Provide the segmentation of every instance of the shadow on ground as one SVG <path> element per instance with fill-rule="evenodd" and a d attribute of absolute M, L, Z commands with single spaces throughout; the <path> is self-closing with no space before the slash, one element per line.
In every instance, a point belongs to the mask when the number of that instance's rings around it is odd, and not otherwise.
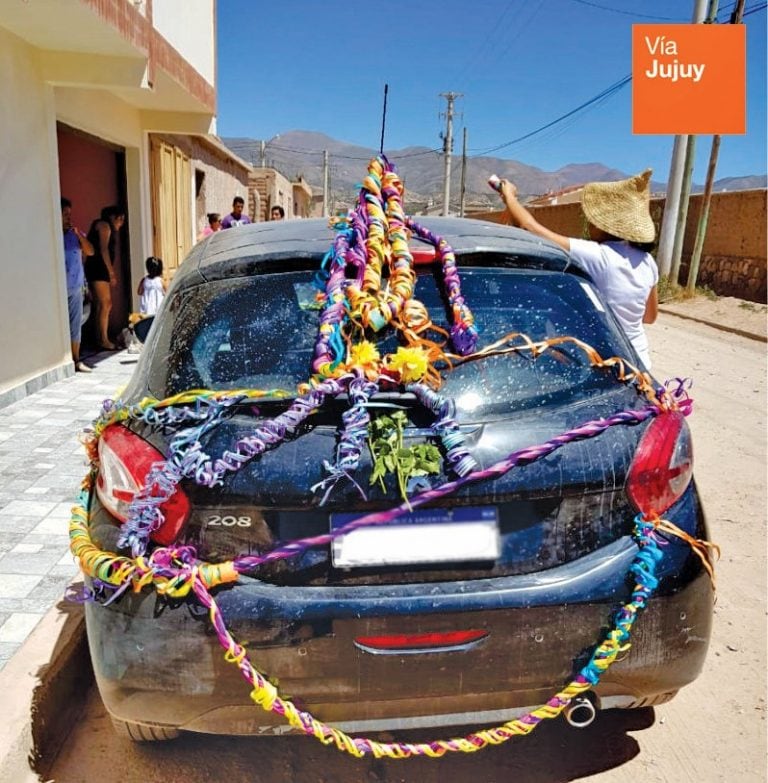
<path fill-rule="evenodd" d="M 280 737 L 237 738 L 187 734 L 172 742 L 136 745 L 116 736 L 96 692 L 91 695 L 86 713 L 51 772 L 54 780 L 72 783 L 105 779 L 114 771 L 115 760 L 119 759 L 121 781 L 190 780 L 200 783 L 231 781 L 334 783 L 357 781 L 392 783 L 546 783 L 576 780 L 618 767 L 638 755 L 641 747 L 629 733 L 647 728 L 656 721 L 653 709 L 605 712 L 587 729 L 572 729 L 561 719 L 540 726 L 533 734 L 472 754 L 455 754 L 439 759 L 420 758 L 407 760 L 354 759 L 310 738 L 297 736 Z M 440 736 L 464 736 L 477 727 L 398 733 L 397 741 L 428 741 Z"/>

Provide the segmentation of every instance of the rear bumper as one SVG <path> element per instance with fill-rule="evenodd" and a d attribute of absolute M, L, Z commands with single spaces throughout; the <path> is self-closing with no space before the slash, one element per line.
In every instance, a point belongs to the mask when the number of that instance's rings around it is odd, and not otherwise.
<path fill-rule="evenodd" d="M 560 688 L 584 664 L 630 592 L 625 572 L 637 548 L 626 539 L 566 569 L 552 569 L 539 575 L 467 582 L 352 588 L 283 588 L 248 580 L 218 594 L 217 601 L 234 637 L 248 648 L 253 665 L 278 684 L 281 693 L 326 722 L 365 730 L 492 720 L 491 715 L 505 721 L 522 708 L 540 704 Z M 204 611 L 190 603 L 175 607 L 159 603 L 155 594 L 128 596 L 109 606 L 87 604 L 88 636 L 99 688 L 108 710 L 122 720 L 170 725 L 189 730 L 228 734 L 279 733 L 285 730 L 283 721 L 249 702 L 248 687 L 233 664 L 227 664 Z M 686 546 L 673 541 L 666 547 L 661 588 L 634 626 L 631 650 L 611 667 L 595 691 L 610 706 L 632 706 L 661 701 L 696 678 L 702 667 L 709 641 L 712 617 L 712 587 Z M 354 646 L 355 637 L 389 633 L 422 633 L 484 628 L 489 636 L 467 651 L 410 655 L 372 655 Z"/>

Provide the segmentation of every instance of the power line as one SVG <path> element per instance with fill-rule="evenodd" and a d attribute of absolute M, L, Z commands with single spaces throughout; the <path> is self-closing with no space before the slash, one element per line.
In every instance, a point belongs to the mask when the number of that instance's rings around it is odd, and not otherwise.
<path fill-rule="evenodd" d="M 743 14 L 742 18 L 766 9 L 768 6 L 768 2 L 764 2 L 760 4 L 752 7 L 746 10 Z"/>
<path fill-rule="evenodd" d="M 530 10 L 531 12 L 526 18 L 523 11 L 518 18 L 514 17 L 508 21 L 516 24 L 514 32 L 509 38 L 507 35 L 507 30 L 500 28 L 494 31 L 496 39 L 504 41 L 504 46 L 497 45 L 492 51 L 491 59 L 486 61 L 485 68 L 486 73 L 495 68 L 496 64 L 502 57 L 506 57 L 514 45 L 533 22 L 543 7 L 544 0 L 540 0 L 535 6 L 532 2 L 528 2 L 525 6 L 525 10 Z M 474 84 L 478 80 L 478 76 L 469 80 L 468 84 Z"/>
<path fill-rule="evenodd" d="M 674 18 L 642 14 L 631 11 L 626 11 L 598 4 L 589 0 L 573 0 L 573 2 L 610 12 L 630 16 L 636 18 L 652 19 L 654 20 L 676 22 L 685 21 L 678 18 Z"/>
<path fill-rule="evenodd" d="M 632 75 L 627 75 L 593 97 L 566 113 L 532 131 L 512 140 L 481 151 L 476 151 L 472 157 L 480 157 L 524 141 L 568 119 L 590 107 L 595 107 L 604 102 L 626 86 L 632 79 Z M 324 150 L 303 150 L 272 144 L 269 149 L 309 155 L 322 155 Z M 436 148 L 397 156 L 398 161 L 409 158 L 442 153 L 443 149 Z M 333 153 L 333 157 L 337 159 L 356 160 L 369 160 L 371 156 L 356 156 Z"/>
<path fill-rule="evenodd" d="M 620 90 L 632 80 L 631 74 L 624 77 L 587 101 L 570 111 L 530 132 L 505 143 L 489 148 L 478 153 L 472 157 L 482 156 L 505 148 L 529 138 L 559 123 L 592 105 L 597 103 L 611 96 Z"/>
<path fill-rule="evenodd" d="M 476 48 L 468 61 L 466 61 L 464 69 L 460 73 L 459 77 L 453 81 L 458 83 L 471 69 L 484 53 L 488 43 L 495 38 L 498 38 L 498 33 L 504 19 L 516 0 L 510 0 L 496 21 L 490 29 L 486 37 L 480 46 Z"/>
<path fill-rule="evenodd" d="M 307 155 L 323 155 L 324 150 L 315 150 L 299 149 L 270 144 L 268 150 L 275 150 Z M 441 148 L 435 148 L 417 152 L 409 153 L 402 155 L 397 155 L 398 159 L 416 157 L 443 152 Z M 340 159 L 364 161 L 369 161 L 372 155 L 361 156 L 347 155 L 334 152 L 332 154 L 334 158 Z"/>

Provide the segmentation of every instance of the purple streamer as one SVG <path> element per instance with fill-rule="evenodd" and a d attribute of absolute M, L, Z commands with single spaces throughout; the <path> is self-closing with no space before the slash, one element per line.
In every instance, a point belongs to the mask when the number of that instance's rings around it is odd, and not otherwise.
<path fill-rule="evenodd" d="M 313 547 L 328 545 L 335 539 L 358 528 L 389 523 L 397 517 L 425 504 L 453 493 L 467 484 L 491 478 L 498 478 L 516 466 L 529 463 L 541 458 L 569 443 L 595 437 L 612 426 L 621 425 L 635 425 L 661 413 L 660 408 L 649 406 L 639 410 L 624 410 L 609 417 L 589 421 L 544 443 L 516 451 L 486 469 L 474 471 L 462 477 L 421 493 L 393 508 L 383 511 L 369 513 L 329 533 L 295 540 L 261 555 L 244 555 L 234 559 L 233 564 L 238 572 L 245 573 L 263 564 L 293 557 Z"/>

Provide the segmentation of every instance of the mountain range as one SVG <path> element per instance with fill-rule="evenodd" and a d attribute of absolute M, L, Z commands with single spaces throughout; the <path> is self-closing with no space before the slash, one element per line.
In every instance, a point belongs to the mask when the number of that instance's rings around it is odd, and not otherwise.
<path fill-rule="evenodd" d="M 242 158 L 255 166 L 265 165 L 276 169 L 291 180 L 301 176 L 318 192 L 322 190 L 323 172 L 323 150 L 329 153 L 329 179 L 333 200 L 352 201 L 366 170 L 367 162 L 376 155 L 377 150 L 341 141 L 313 131 L 294 130 L 278 135 L 265 142 L 263 161 L 261 155 L 261 140 L 241 137 L 226 137 L 222 139 L 225 145 Z M 625 178 L 628 174 L 600 163 L 572 163 L 551 172 L 514 160 L 483 156 L 468 158 L 465 176 L 466 201 L 474 208 L 497 208 L 499 197 L 490 190 L 486 180 L 493 174 L 515 181 L 522 196 L 530 196 L 554 192 L 592 181 L 612 181 Z M 385 150 L 385 154 L 395 165 L 405 185 L 406 203 L 410 208 L 443 202 L 444 163 L 442 151 L 415 146 L 394 150 Z M 741 177 L 728 177 L 715 181 L 715 191 L 766 188 L 766 174 Z M 452 160 L 451 185 L 452 204 L 459 204 L 462 155 L 454 154 Z M 664 194 L 665 182 L 651 181 L 653 193 Z M 693 184 L 693 192 L 703 190 L 703 186 Z"/>

